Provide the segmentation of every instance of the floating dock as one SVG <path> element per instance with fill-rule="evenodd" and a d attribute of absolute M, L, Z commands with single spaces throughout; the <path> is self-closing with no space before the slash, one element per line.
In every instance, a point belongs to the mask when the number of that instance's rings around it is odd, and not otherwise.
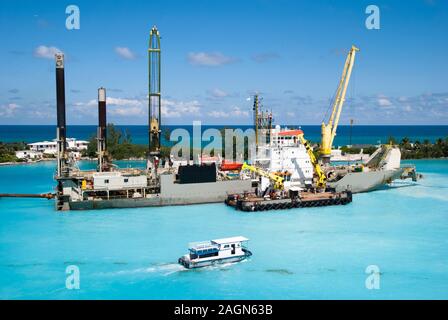
<path fill-rule="evenodd" d="M 238 210 L 251 212 L 273 210 L 297 208 L 314 207 L 337 205 L 345 205 L 352 202 L 352 195 L 351 191 L 337 192 L 332 192 L 328 191 L 324 192 L 317 192 L 305 191 L 295 196 L 281 197 L 259 197 L 253 193 L 246 193 L 229 195 L 225 202 L 229 206 L 231 206 Z"/>

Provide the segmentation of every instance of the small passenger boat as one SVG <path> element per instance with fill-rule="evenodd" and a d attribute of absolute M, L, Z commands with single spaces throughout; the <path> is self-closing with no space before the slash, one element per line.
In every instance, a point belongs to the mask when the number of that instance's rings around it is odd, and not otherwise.
<path fill-rule="evenodd" d="M 252 255 L 252 254 L 247 248 L 247 243 L 250 239 L 240 236 L 219 239 L 203 242 L 193 243 L 189 245 L 189 254 L 187 254 L 178 259 L 178 263 L 189 269 L 203 267 L 217 264 L 238 262 L 243 260 Z"/>

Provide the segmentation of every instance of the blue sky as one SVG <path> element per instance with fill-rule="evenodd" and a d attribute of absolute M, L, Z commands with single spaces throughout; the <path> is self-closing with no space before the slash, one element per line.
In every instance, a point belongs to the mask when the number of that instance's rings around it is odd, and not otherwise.
<path fill-rule="evenodd" d="M 97 87 L 104 86 L 108 91 L 108 120 L 120 124 L 146 124 L 147 110 L 147 45 L 150 28 L 156 24 L 162 36 L 162 88 L 164 124 L 190 124 L 195 119 L 207 124 L 250 124 L 252 101 L 247 100 L 256 90 L 262 94 L 264 106 L 273 110 L 276 122 L 290 124 L 320 124 L 339 80 L 346 54 L 353 43 L 360 48 L 356 61 L 341 122 L 346 125 L 351 117 L 359 124 L 448 124 L 448 44 L 445 37 L 448 32 L 448 2 L 439 0 L 379 1 L 294 1 L 242 0 L 126 1 L 2 1 L 0 5 L 0 34 L 2 41 L 0 52 L 0 124 L 55 124 L 55 82 L 53 52 L 59 50 L 66 54 L 66 78 L 67 120 L 69 124 L 97 124 L 96 105 Z M 375 3 L 380 9 L 380 30 L 369 30 L 365 27 L 366 7 Z M 72 3 L 80 8 L 80 30 L 67 30 L 65 9 Z"/>

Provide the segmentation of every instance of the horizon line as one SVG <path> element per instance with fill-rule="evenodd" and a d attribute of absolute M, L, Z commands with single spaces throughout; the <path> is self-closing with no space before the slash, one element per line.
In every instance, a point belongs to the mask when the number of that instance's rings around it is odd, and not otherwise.
<path fill-rule="evenodd" d="M 353 127 L 358 126 L 448 126 L 448 124 L 354 124 Z M 0 126 L 57 126 L 57 124 L 0 124 Z M 253 124 L 209 124 L 201 123 L 201 125 L 210 126 L 253 126 Z M 280 126 L 317 126 L 321 127 L 321 124 L 280 124 Z M 109 123 L 118 126 L 149 126 L 146 124 L 123 124 Z M 97 124 L 67 124 L 67 126 L 93 126 L 97 127 Z M 194 124 L 165 124 L 164 126 L 191 126 Z M 337 126 L 352 126 L 349 124 L 340 124 Z"/>

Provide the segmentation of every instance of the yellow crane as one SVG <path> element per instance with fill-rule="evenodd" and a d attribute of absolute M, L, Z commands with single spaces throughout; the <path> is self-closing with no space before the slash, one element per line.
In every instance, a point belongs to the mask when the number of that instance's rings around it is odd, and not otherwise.
<path fill-rule="evenodd" d="M 257 175 L 265 177 L 271 180 L 274 184 L 274 189 L 283 190 L 284 188 L 284 178 L 281 177 L 277 175 L 263 170 L 257 167 L 250 165 L 248 165 L 245 161 L 242 166 L 241 170 L 245 170 L 247 169 L 257 174 Z"/>
<path fill-rule="evenodd" d="M 336 132 L 345 98 L 346 93 L 354 63 L 356 52 L 360 50 L 352 44 L 352 46 L 346 59 L 342 75 L 336 93 L 333 104 L 331 115 L 327 124 L 323 120 L 321 127 L 321 140 L 320 153 L 323 163 L 329 163 L 330 159 L 331 151 Z"/>
<path fill-rule="evenodd" d="M 318 162 L 308 141 L 304 138 L 304 134 L 302 133 L 298 135 L 298 138 L 303 145 L 304 145 L 307 152 L 310 158 L 310 160 L 314 168 L 315 173 L 317 176 L 316 187 L 321 188 L 325 188 L 326 186 L 326 180 L 327 180 L 326 176 L 324 172 L 321 168 Z"/>

